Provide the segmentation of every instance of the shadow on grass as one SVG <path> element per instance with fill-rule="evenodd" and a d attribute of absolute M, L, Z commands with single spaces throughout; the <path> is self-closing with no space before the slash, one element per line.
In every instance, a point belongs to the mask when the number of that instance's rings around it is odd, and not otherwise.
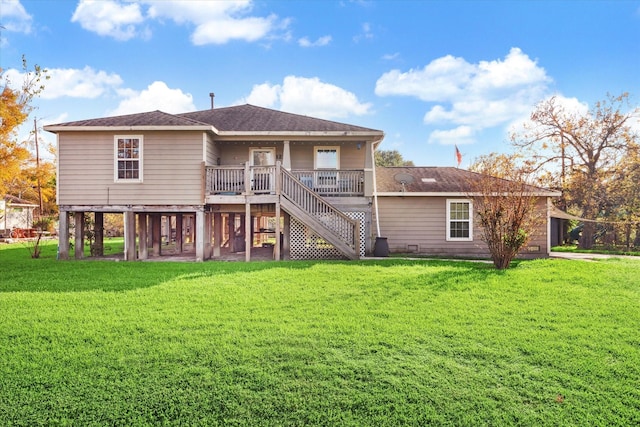
<path fill-rule="evenodd" d="M 430 260 L 407 260 L 395 258 L 353 261 L 256 261 L 252 263 L 219 261 L 195 262 L 121 262 L 90 259 L 78 261 L 60 261 L 56 260 L 57 242 L 45 242 L 42 248 L 42 253 L 40 259 L 32 259 L 26 246 L 19 244 L 0 247 L 0 292 L 85 292 L 90 291 L 121 292 L 156 286 L 180 278 L 197 281 L 203 278 L 240 273 L 251 273 L 274 269 L 309 269 L 318 265 L 338 265 L 376 267 L 428 266 L 428 269 L 412 276 L 412 279 L 400 284 L 404 287 L 421 287 L 428 286 L 434 289 L 467 289 L 477 282 L 485 281 L 489 276 L 505 274 L 496 270 L 489 264 L 470 261 Z M 332 276 L 331 272 L 325 272 L 324 276 L 319 276 L 314 272 L 309 275 L 310 280 L 331 280 Z"/>

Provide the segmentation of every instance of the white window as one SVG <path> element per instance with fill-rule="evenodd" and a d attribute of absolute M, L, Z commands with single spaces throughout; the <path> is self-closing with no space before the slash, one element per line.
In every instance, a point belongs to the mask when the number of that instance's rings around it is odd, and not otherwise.
<path fill-rule="evenodd" d="M 142 159 L 143 137 L 140 135 L 133 135 L 131 136 L 115 136 L 115 140 L 114 144 L 115 148 L 115 182 L 142 182 Z"/>
<path fill-rule="evenodd" d="M 339 147 L 328 147 L 315 147 L 314 165 L 314 169 L 339 169 Z"/>
<path fill-rule="evenodd" d="M 335 170 L 339 169 L 339 147 L 315 147 L 314 164 L 314 169 L 320 170 L 315 173 L 315 187 L 322 189 L 332 189 L 337 187 L 338 179 L 338 172 Z"/>
<path fill-rule="evenodd" d="M 451 241 L 473 241 L 473 227 L 472 220 L 473 216 L 472 207 L 472 203 L 470 200 L 462 199 L 448 199 L 446 203 L 446 213 L 447 217 L 446 232 L 446 240 Z"/>

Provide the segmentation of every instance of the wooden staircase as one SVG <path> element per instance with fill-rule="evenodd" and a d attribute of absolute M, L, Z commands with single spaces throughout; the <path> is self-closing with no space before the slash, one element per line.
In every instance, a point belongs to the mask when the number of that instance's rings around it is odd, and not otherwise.
<path fill-rule="evenodd" d="M 331 244 L 345 256 L 350 259 L 360 259 L 360 245 L 359 222 L 347 216 L 305 185 L 287 170 L 283 168 L 277 168 L 281 170 L 280 177 L 281 192 L 280 203 L 282 208 L 298 220 L 311 228 L 321 237 Z"/>

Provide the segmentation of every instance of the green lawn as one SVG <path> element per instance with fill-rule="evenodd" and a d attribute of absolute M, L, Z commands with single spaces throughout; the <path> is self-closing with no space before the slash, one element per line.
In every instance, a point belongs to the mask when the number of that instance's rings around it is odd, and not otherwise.
<path fill-rule="evenodd" d="M 355 425 L 446 425 L 465 426 L 536 425 L 615 426 L 640 425 L 640 260 L 571 261 L 563 260 L 517 261 L 509 271 L 496 271 L 487 263 L 440 261 L 282 262 L 229 263 L 74 261 L 55 261 L 55 245 L 46 245 L 41 259 L 33 260 L 21 245 L 0 245 L 0 426 L 10 425 Z"/>

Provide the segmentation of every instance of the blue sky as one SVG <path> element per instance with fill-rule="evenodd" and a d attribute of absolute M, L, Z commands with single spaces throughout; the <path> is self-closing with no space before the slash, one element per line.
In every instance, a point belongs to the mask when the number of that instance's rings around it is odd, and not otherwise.
<path fill-rule="evenodd" d="M 418 165 L 455 166 L 454 143 L 462 151 L 464 168 L 481 154 L 513 151 L 508 141 L 509 128 L 525 121 L 536 103 L 553 94 L 573 108 L 584 109 L 610 94 L 631 93 L 634 106 L 640 103 L 640 1 L 369 1 L 365 0 L 263 1 L 130 1 L 112 0 L 92 1 L 0 0 L 0 65 L 14 84 L 21 81 L 21 57 L 48 69 L 51 76 L 33 114 L 43 124 L 155 110 L 176 113 L 210 108 L 209 92 L 214 92 L 216 108 L 246 103 L 384 130 L 386 136 L 381 149 L 395 149 Z M 44 134 L 40 137 L 52 142 L 55 136 Z"/>

